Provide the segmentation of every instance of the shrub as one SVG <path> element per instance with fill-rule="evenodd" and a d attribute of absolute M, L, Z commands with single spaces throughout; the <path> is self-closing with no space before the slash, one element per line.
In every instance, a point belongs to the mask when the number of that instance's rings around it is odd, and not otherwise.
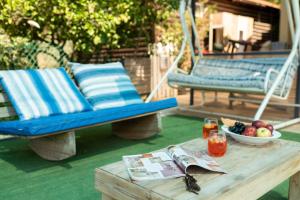
<path fill-rule="evenodd" d="M 33 40 L 45 40 L 52 43 L 63 44 L 68 40 L 73 41 L 75 49 L 79 51 L 93 51 L 104 46 L 109 47 L 117 47 L 129 45 L 131 37 L 145 36 L 149 39 L 152 37 L 149 28 L 154 24 L 168 18 L 170 12 L 178 7 L 178 1 L 170 0 L 116 0 L 112 1 L 82 0 L 72 1 L 74 0 L 51 0 L 47 1 L 39 0 L 4 0 L 0 2 L 0 27 L 11 37 L 19 36 Z"/>

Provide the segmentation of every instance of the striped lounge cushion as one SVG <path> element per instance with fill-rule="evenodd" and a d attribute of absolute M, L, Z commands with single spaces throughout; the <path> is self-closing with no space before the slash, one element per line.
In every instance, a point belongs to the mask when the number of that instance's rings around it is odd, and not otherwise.
<path fill-rule="evenodd" d="M 0 71 L 1 83 L 20 119 L 24 120 L 46 116 L 56 115 L 70 113 L 93 110 L 91 106 L 83 96 L 69 77 L 63 68 L 57 69 L 29 70 L 14 70 Z"/>
<path fill-rule="evenodd" d="M 93 106 L 94 110 L 107 108 L 118 107 L 133 104 L 143 103 L 140 97 L 132 83 L 123 66 L 120 62 L 113 62 L 115 63 L 99 64 L 87 64 L 71 63 L 73 72 L 82 92 L 88 100 Z"/>

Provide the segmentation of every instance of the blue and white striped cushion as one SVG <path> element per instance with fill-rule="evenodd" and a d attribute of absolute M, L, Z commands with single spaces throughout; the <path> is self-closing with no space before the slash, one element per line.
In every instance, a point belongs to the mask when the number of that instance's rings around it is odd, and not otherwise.
<path fill-rule="evenodd" d="M 140 97 L 125 70 L 123 66 L 120 62 L 113 62 L 115 63 L 99 64 L 87 64 L 71 63 L 73 72 L 82 92 L 90 103 L 92 104 L 95 110 L 107 108 L 118 107 L 133 104 L 143 103 Z"/>
<path fill-rule="evenodd" d="M 20 119 L 24 120 L 46 116 L 78 112 L 92 110 L 91 106 L 83 96 L 69 77 L 63 68 L 57 69 L 29 70 L 14 70 L 0 71 L 1 82 L 4 89 L 8 95 Z"/>

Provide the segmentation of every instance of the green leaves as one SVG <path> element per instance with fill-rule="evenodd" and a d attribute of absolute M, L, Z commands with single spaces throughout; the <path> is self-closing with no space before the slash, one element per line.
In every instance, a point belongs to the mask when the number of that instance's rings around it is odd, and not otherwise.
<path fill-rule="evenodd" d="M 19 36 L 27 38 L 30 40 L 35 39 L 44 40 L 59 44 L 67 40 L 72 40 L 75 45 L 75 49 L 81 51 L 93 51 L 101 46 L 116 47 L 129 45 L 129 38 L 141 36 L 145 36 L 150 39 L 151 33 L 147 27 L 151 27 L 155 23 L 160 22 L 168 18 L 170 11 L 177 9 L 178 4 L 178 0 L 118 0 L 110 1 L 88 0 L 51 0 L 47 1 L 37 0 L 3 0 L 0 4 L 0 29 L 4 30 L 7 35 L 14 37 Z M 33 27 L 28 24 L 28 20 L 32 20 L 38 23 L 41 28 L 39 29 Z"/>

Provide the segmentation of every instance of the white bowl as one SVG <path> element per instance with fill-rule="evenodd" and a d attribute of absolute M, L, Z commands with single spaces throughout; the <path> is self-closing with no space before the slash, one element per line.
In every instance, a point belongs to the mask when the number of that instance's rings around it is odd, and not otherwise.
<path fill-rule="evenodd" d="M 263 145 L 270 142 L 275 140 L 281 137 L 281 133 L 275 130 L 273 131 L 272 136 L 273 137 L 254 137 L 241 135 L 234 133 L 230 131 L 229 132 L 228 126 L 224 125 L 222 126 L 222 130 L 228 134 L 234 139 L 239 142 L 246 144 L 253 145 Z"/>

